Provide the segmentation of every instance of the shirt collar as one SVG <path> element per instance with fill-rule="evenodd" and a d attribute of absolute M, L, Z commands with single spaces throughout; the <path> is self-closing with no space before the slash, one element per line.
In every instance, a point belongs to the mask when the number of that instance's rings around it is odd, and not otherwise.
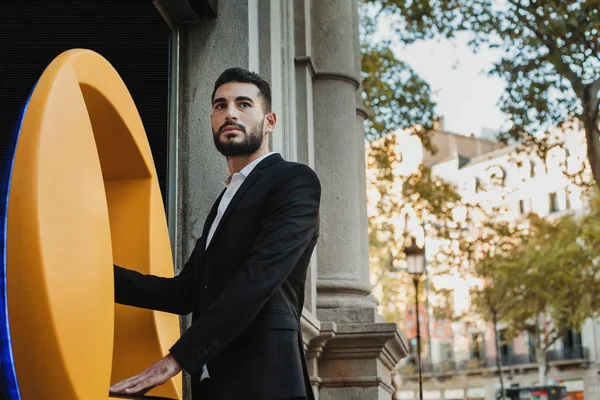
<path fill-rule="evenodd" d="M 247 165 L 239 172 L 244 178 L 245 179 L 253 170 L 260 162 L 271 155 L 276 154 L 275 152 L 270 152 L 256 159 Z M 232 179 L 233 175 L 231 175 L 225 180 L 225 185 L 228 186 Z"/>

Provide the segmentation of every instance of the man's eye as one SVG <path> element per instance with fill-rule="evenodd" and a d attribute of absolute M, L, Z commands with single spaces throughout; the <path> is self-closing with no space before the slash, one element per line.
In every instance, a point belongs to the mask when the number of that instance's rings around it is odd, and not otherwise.
<path fill-rule="evenodd" d="M 251 107 L 251 104 L 247 102 L 242 102 L 241 104 L 240 102 L 240 106 L 244 108 Z"/>
<path fill-rule="evenodd" d="M 224 104 L 220 103 L 221 104 L 217 104 L 213 107 L 217 110 L 224 108 Z"/>

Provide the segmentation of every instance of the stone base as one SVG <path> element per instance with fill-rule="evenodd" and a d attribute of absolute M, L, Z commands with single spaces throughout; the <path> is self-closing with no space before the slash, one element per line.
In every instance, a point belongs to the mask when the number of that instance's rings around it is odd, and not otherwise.
<path fill-rule="evenodd" d="M 332 321 L 338 324 L 355 324 L 360 323 L 364 324 L 373 323 L 381 323 L 385 322 L 382 316 L 378 314 L 376 304 L 372 303 L 366 303 L 368 306 L 358 307 L 323 308 L 319 308 L 317 312 L 318 319 L 321 321 Z"/>
<path fill-rule="evenodd" d="M 368 400 L 390 399 L 394 390 L 392 383 L 392 371 L 399 360 L 407 355 L 407 346 L 394 323 L 368 323 L 338 324 L 330 322 L 321 322 L 321 333 L 312 340 L 307 353 L 310 374 L 319 400 L 347 399 Z"/>
<path fill-rule="evenodd" d="M 343 399 L 348 400 L 360 400 L 383 399 L 388 400 L 392 398 L 391 392 L 387 388 L 379 387 L 343 387 L 339 388 L 332 390 L 328 388 L 321 389 L 318 400 L 339 400 Z"/>

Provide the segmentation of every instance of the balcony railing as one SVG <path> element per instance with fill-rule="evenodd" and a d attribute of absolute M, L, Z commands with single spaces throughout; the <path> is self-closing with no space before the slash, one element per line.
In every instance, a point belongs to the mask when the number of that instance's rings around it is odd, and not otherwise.
<path fill-rule="evenodd" d="M 532 364 L 536 363 L 534 356 L 530 354 L 511 354 L 505 355 L 504 353 L 501 357 L 501 362 L 503 366 L 516 366 L 521 365 Z M 494 358 L 494 367 L 496 362 Z"/>
<path fill-rule="evenodd" d="M 439 375 L 453 372 L 457 370 L 456 361 L 446 361 L 438 363 L 433 364 L 427 361 L 423 360 L 421 366 L 423 374 L 434 374 Z M 417 374 L 418 371 L 416 363 L 412 362 L 403 366 L 400 370 L 402 374 L 406 375 L 410 375 Z"/>
<path fill-rule="evenodd" d="M 492 361 L 494 360 L 488 359 L 484 359 L 470 358 L 472 359 L 462 360 L 457 363 L 457 369 L 460 371 L 475 370 L 484 368 L 488 368 L 492 366 Z M 494 364 L 495 366 L 495 361 Z"/>
<path fill-rule="evenodd" d="M 549 362 L 554 362 L 577 361 L 589 361 L 589 349 L 582 346 L 578 346 L 573 348 L 568 348 L 557 350 L 551 350 L 546 353 L 546 360 Z"/>
<path fill-rule="evenodd" d="M 470 371 L 496 368 L 496 358 L 476 359 L 467 359 L 459 361 L 449 360 L 438 363 L 431 363 L 426 360 L 422 360 L 422 373 L 426 374 L 445 375 L 463 371 Z M 570 349 L 552 350 L 546 353 L 547 362 L 564 362 L 571 361 L 576 362 L 589 360 L 589 350 L 582 346 Z M 536 364 L 535 356 L 528 354 L 510 354 L 501 356 L 502 367 L 516 367 Z M 413 354 L 409 360 L 409 362 L 400 369 L 401 374 L 406 375 L 415 375 L 418 371 L 416 363 L 416 359 Z"/>

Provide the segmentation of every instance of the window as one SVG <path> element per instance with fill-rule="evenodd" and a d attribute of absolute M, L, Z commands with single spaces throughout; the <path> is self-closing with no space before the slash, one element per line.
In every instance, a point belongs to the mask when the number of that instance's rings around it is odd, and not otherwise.
<path fill-rule="evenodd" d="M 518 201 L 519 213 L 520 214 L 522 215 L 525 214 L 525 203 L 523 199 L 522 199 Z"/>
<path fill-rule="evenodd" d="M 513 357 L 513 351 L 512 342 L 507 339 L 506 331 L 507 330 L 503 329 L 498 331 L 498 338 L 500 343 L 500 347 L 499 351 L 502 363 L 506 365 L 510 365 L 511 360 Z"/>
<path fill-rule="evenodd" d="M 483 343 L 483 336 L 480 332 L 472 334 L 471 338 L 470 351 L 470 358 L 474 360 L 484 360 L 484 351 L 485 349 Z"/>
<path fill-rule="evenodd" d="M 440 343 L 440 347 L 441 361 L 449 361 L 453 360 L 454 356 L 453 353 L 453 344 L 450 342 L 446 342 L 444 343 Z"/>
<path fill-rule="evenodd" d="M 535 177 L 535 163 L 532 161 L 530 161 L 530 177 L 533 178 Z"/>
<path fill-rule="evenodd" d="M 569 329 L 563 336 L 562 340 L 563 348 L 566 349 L 575 349 L 581 346 L 582 342 L 582 337 L 581 333 L 576 331 L 572 329 Z"/>
<path fill-rule="evenodd" d="M 550 193 L 549 194 L 549 212 L 551 213 L 558 212 L 559 210 L 559 206 L 557 193 L 556 192 L 552 192 Z"/>
<path fill-rule="evenodd" d="M 534 199 L 530 198 L 528 200 L 528 208 L 529 212 L 534 213 L 535 211 L 533 207 L 533 200 Z"/>

